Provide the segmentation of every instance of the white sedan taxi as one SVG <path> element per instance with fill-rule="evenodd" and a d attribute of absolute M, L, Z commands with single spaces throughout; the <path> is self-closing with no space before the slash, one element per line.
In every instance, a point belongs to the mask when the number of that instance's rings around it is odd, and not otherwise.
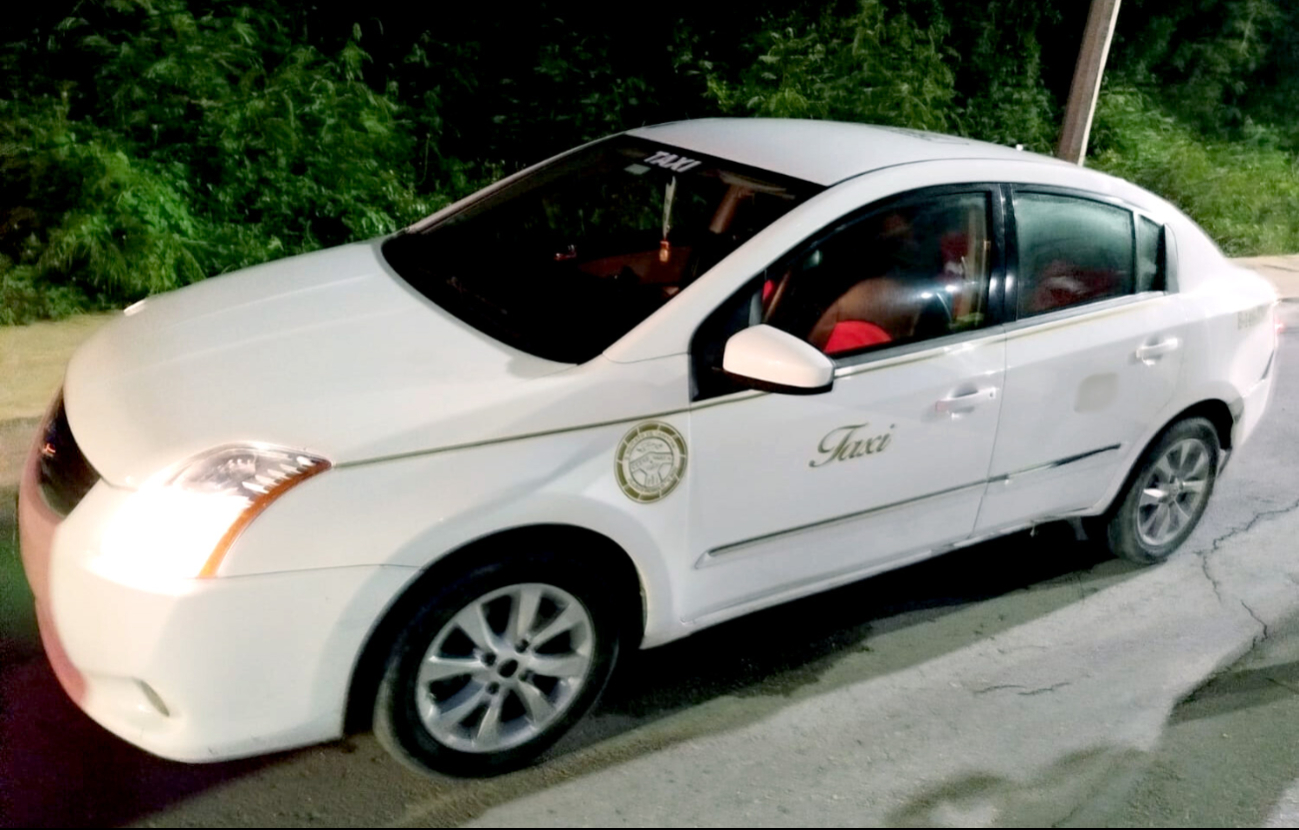
<path fill-rule="evenodd" d="M 1199 227 L 1166 201 L 1123 181 L 1049 158 L 959 138 L 838 122 L 714 119 L 641 128 L 583 146 L 509 177 L 393 236 L 274 262 L 142 301 L 99 332 L 74 355 L 26 465 L 20 493 L 21 549 L 47 653 L 68 695 L 103 727 L 161 757 L 193 762 L 235 758 L 333 739 L 367 720 L 394 755 L 417 769 L 478 775 L 530 763 L 591 708 L 623 652 L 668 642 L 727 619 L 1046 521 L 1069 519 L 1128 560 L 1157 563 L 1175 552 L 1202 516 L 1227 457 L 1251 435 L 1269 401 L 1277 342 L 1273 287 L 1232 265 Z"/>

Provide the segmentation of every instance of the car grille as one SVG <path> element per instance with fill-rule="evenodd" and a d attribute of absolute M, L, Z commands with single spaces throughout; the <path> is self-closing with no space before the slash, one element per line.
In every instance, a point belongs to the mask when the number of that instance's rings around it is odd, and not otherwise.
<path fill-rule="evenodd" d="M 51 509 L 64 516 L 71 512 L 100 478 L 81 452 L 69 427 L 63 400 L 60 395 L 54 414 L 45 424 L 39 460 L 39 482 L 46 502 Z"/>

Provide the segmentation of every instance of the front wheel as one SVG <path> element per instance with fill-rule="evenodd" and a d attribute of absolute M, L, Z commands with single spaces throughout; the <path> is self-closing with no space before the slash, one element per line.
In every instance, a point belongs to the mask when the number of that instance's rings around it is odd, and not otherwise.
<path fill-rule="evenodd" d="M 418 770 L 470 775 L 503 772 L 527 764 L 561 737 L 595 702 L 612 671 L 621 635 L 612 621 L 618 618 L 588 572 L 547 558 L 490 562 L 435 592 L 398 637 L 379 685 L 374 718 L 376 736 L 395 757 Z"/>
<path fill-rule="evenodd" d="M 1166 560 L 1189 536 L 1204 513 L 1216 480 L 1220 451 L 1216 430 L 1205 418 L 1193 417 L 1172 424 L 1148 449 L 1115 509 L 1109 515 L 1105 530 L 1110 549 L 1120 557 L 1141 564 L 1150 564 Z"/>

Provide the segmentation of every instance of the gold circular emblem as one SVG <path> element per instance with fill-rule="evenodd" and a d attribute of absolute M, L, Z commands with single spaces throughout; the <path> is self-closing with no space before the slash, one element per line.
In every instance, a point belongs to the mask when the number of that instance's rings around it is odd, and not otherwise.
<path fill-rule="evenodd" d="M 683 478 L 687 455 L 685 442 L 680 433 L 670 425 L 660 422 L 648 422 L 635 427 L 624 436 L 617 449 L 615 460 L 615 472 L 620 488 L 632 500 L 642 503 L 654 502 L 667 496 Z"/>

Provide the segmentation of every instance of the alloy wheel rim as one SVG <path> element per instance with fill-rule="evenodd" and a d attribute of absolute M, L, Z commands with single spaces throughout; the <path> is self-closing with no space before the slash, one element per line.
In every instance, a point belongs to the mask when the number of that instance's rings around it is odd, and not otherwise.
<path fill-rule="evenodd" d="M 593 659 L 594 627 L 589 611 L 573 595 L 557 587 L 541 583 L 522 583 L 491 591 L 462 608 L 437 633 L 420 661 L 414 689 L 416 711 L 425 729 L 444 746 L 468 753 L 490 753 L 521 745 L 539 735 L 563 715 L 589 679 Z"/>
<path fill-rule="evenodd" d="M 1137 531 L 1140 539 L 1147 547 L 1158 548 L 1167 545 L 1196 520 L 1207 496 L 1211 472 L 1211 451 L 1202 440 L 1184 439 L 1170 446 L 1152 469 L 1142 489 L 1137 508 Z"/>

